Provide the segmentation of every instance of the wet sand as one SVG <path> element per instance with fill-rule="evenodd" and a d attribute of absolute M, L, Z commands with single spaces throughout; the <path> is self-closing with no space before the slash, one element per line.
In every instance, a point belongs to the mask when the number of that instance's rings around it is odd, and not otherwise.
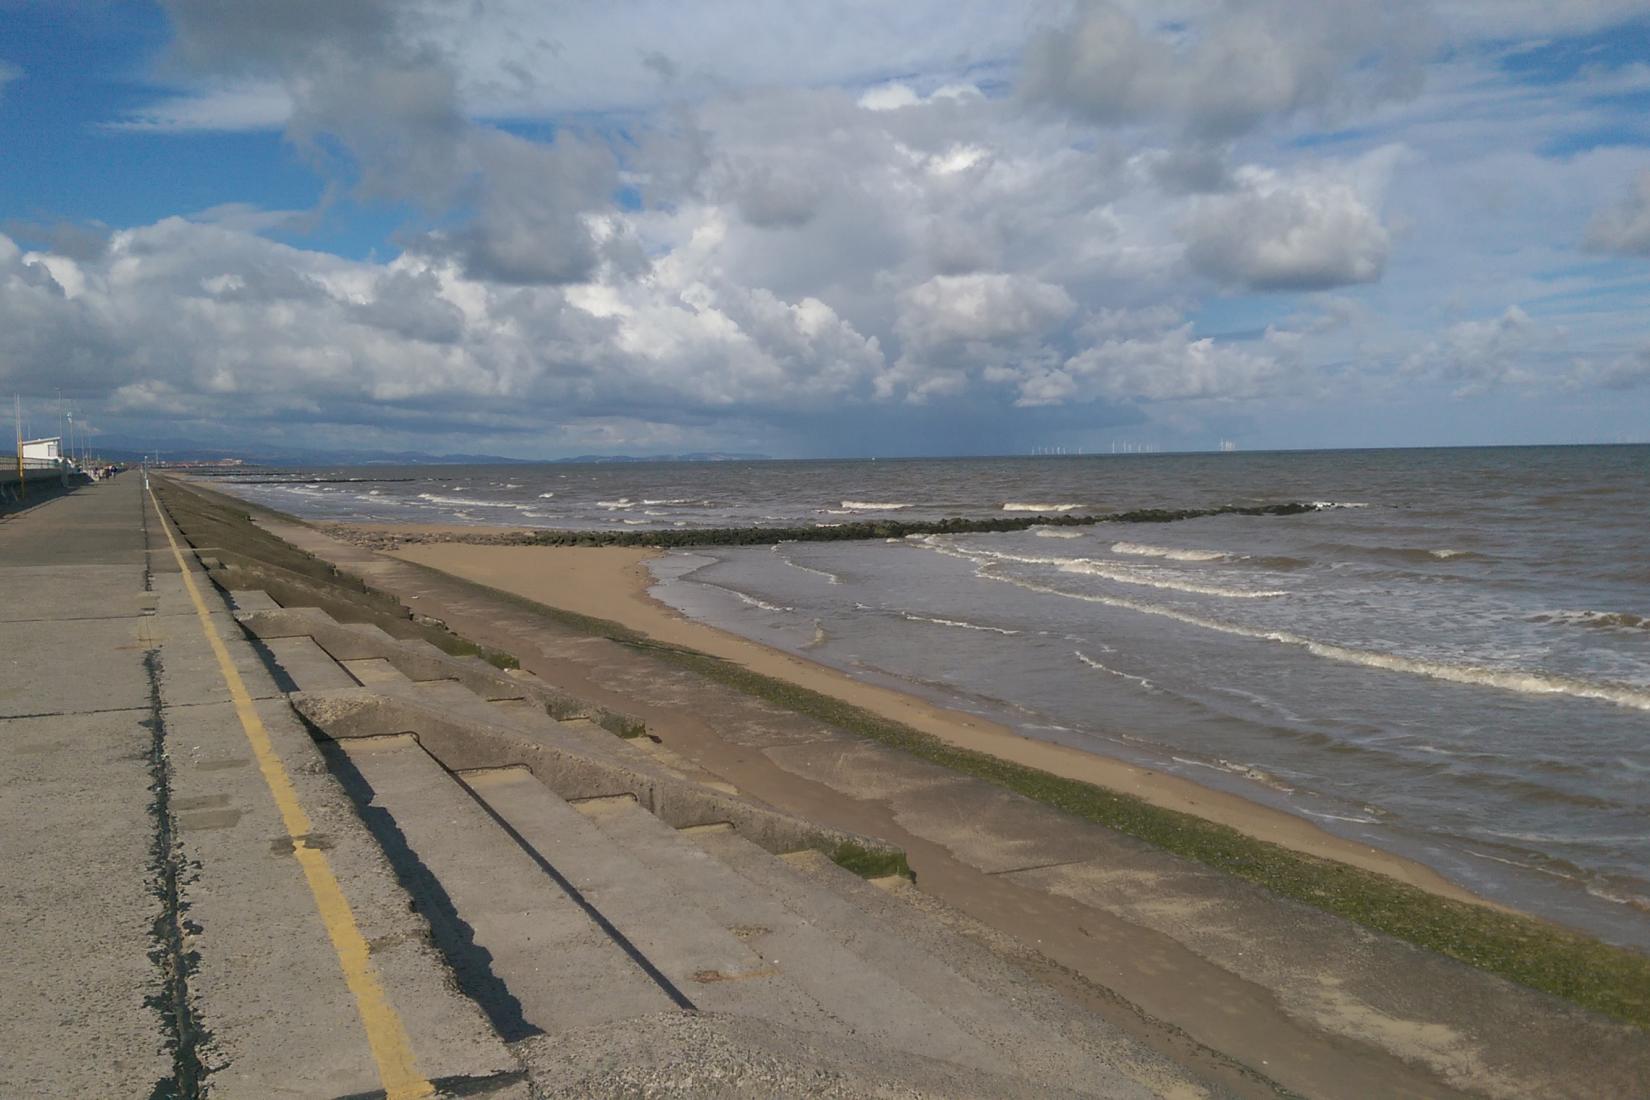
<path fill-rule="evenodd" d="M 1328 833 L 1310 821 L 1189 780 L 1115 759 L 1037 740 L 977 716 L 943 708 L 918 697 L 860 681 L 842 672 L 688 619 L 647 592 L 653 579 L 645 563 L 661 551 L 634 548 L 534 547 L 432 541 L 402 545 L 393 555 L 551 606 L 620 623 L 663 643 L 686 647 L 731 660 L 753 670 L 850 703 L 965 748 L 1135 796 L 1157 806 L 1189 813 L 1300 852 L 1373 871 L 1446 897 L 1484 904 L 1488 903 L 1418 862 Z M 359 524 L 350 528 L 375 535 L 394 532 L 427 537 L 482 533 L 473 527 Z"/>

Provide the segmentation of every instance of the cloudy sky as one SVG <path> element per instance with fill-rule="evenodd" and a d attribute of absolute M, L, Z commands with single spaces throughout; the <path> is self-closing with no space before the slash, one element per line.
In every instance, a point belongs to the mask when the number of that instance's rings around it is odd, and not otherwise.
<path fill-rule="evenodd" d="M 1291 0 L 1056 3 L 491 0 L 176 0 L 164 4 L 0 1 L 0 395 L 22 394 L 35 429 L 49 429 L 61 401 L 108 441 L 472 451 L 536 458 L 588 452 L 763 451 L 777 456 L 999 453 L 1131 443 L 1181 449 L 1650 440 L 1650 3 L 1639 0 Z"/>

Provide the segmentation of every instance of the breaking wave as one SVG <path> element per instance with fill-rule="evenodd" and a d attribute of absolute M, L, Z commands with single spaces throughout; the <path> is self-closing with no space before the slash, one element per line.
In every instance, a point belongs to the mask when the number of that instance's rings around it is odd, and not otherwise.
<path fill-rule="evenodd" d="M 872 502 L 848 500 L 844 500 L 840 502 L 842 509 L 849 511 L 892 511 L 905 509 L 914 506 L 908 502 Z"/>
<path fill-rule="evenodd" d="M 1335 661 L 1469 685 L 1533 695 L 1559 695 L 1596 700 L 1650 712 L 1650 691 L 1628 684 L 1583 680 L 1578 678 L 1528 670 L 1502 669 L 1435 661 L 1327 643 L 1289 632 L 1242 626 L 1175 609 L 1123 597 L 1071 592 L 994 572 L 991 562 L 980 563 L 977 557 L 939 545 L 929 544 L 939 552 L 977 562 L 976 575 L 1044 594 L 1130 610 L 1169 619 L 1214 632 L 1297 647 L 1319 657 Z"/>
<path fill-rule="evenodd" d="M 1082 507 L 1081 503 L 1044 503 L 1008 502 L 1001 505 L 1002 511 L 1017 512 L 1051 512 L 1062 513 L 1072 511 Z"/>
<path fill-rule="evenodd" d="M 1587 610 L 1557 610 L 1538 613 L 1529 617 L 1527 621 L 1539 623 L 1550 623 L 1608 630 L 1650 631 L 1650 616 L 1642 616 L 1625 612 L 1602 612 Z"/>
<path fill-rule="evenodd" d="M 1014 563 L 1056 566 L 1062 572 L 1094 576 L 1120 583 L 1234 599 L 1270 598 L 1288 595 L 1286 590 L 1267 590 L 1243 589 L 1179 579 L 1153 568 L 1105 563 L 1087 558 L 1071 558 L 1054 556 L 1020 555 L 975 548 L 950 550 L 931 535 L 917 540 L 920 544 L 947 551 L 972 560 L 984 558 Z"/>
<path fill-rule="evenodd" d="M 782 544 L 775 544 L 770 551 L 785 564 L 795 569 L 824 578 L 832 585 L 841 584 L 841 578 L 837 575 L 828 571 L 799 563 L 779 551 Z"/>
<path fill-rule="evenodd" d="M 457 497 L 451 497 L 430 493 L 420 493 L 417 498 L 433 503 L 456 506 L 519 509 L 526 507 L 518 503 L 495 501 L 488 501 Z"/>
<path fill-rule="evenodd" d="M 978 624 L 965 621 L 919 615 L 909 612 L 902 611 L 897 613 L 907 621 L 927 623 L 955 628 L 994 633 L 1006 636 L 1017 636 L 1024 632 L 1018 630 Z"/>
<path fill-rule="evenodd" d="M 1126 542 L 1113 543 L 1111 549 L 1113 553 L 1128 555 L 1162 558 L 1175 561 L 1196 562 L 1230 560 L 1232 556 L 1223 552 L 1208 550 L 1164 547 Z"/>
<path fill-rule="evenodd" d="M 1125 673 L 1107 666 L 1078 650 L 1074 650 L 1073 654 L 1083 664 L 1094 670 L 1136 683 L 1146 690 L 1156 693 L 1161 692 L 1149 679 L 1131 674 Z"/>

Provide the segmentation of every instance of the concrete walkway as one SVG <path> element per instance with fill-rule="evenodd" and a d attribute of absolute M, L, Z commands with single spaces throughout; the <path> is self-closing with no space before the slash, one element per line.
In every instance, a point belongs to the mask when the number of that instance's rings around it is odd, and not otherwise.
<path fill-rule="evenodd" d="M 133 471 L 0 521 L 0 738 L 8 765 L 0 774 L 0 843 L 7 872 L 0 918 L 1 1005 L 8 1033 L 0 1052 L 0 1096 L 197 1096 L 208 1075 L 214 1097 L 379 1095 L 406 1098 L 454 1090 L 502 1096 L 519 1080 L 519 1066 L 472 1002 L 455 993 L 378 848 L 323 765 L 315 745 L 188 551 L 174 552 L 139 474 Z"/>

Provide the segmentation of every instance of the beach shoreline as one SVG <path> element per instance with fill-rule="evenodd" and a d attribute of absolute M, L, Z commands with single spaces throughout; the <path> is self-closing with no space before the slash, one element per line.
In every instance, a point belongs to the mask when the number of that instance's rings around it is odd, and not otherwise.
<path fill-rule="evenodd" d="M 1430 867 L 1404 856 L 1336 835 L 1301 816 L 1181 777 L 1104 755 L 1033 738 L 980 716 L 953 710 L 908 693 L 859 680 L 845 672 L 691 619 L 650 594 L 655 581 L 647 563 L 664 551 L 621 547 L 547 547 L 447 541 L 453 533 L 476 534 L 474 526 L 433 524 L 325 523 L 329 532 L 368 543 L 399 558 L 562 610 L 616 622 L 663 644 L 679 646 L 735 662 L 755 672 L 836 698 L 959 747 L 1138 798 L 1156 807 L 1189 814 L 1297 852 L 1363 869 L 1448 899 L 1512 911 L 1471 892 Z"/>

